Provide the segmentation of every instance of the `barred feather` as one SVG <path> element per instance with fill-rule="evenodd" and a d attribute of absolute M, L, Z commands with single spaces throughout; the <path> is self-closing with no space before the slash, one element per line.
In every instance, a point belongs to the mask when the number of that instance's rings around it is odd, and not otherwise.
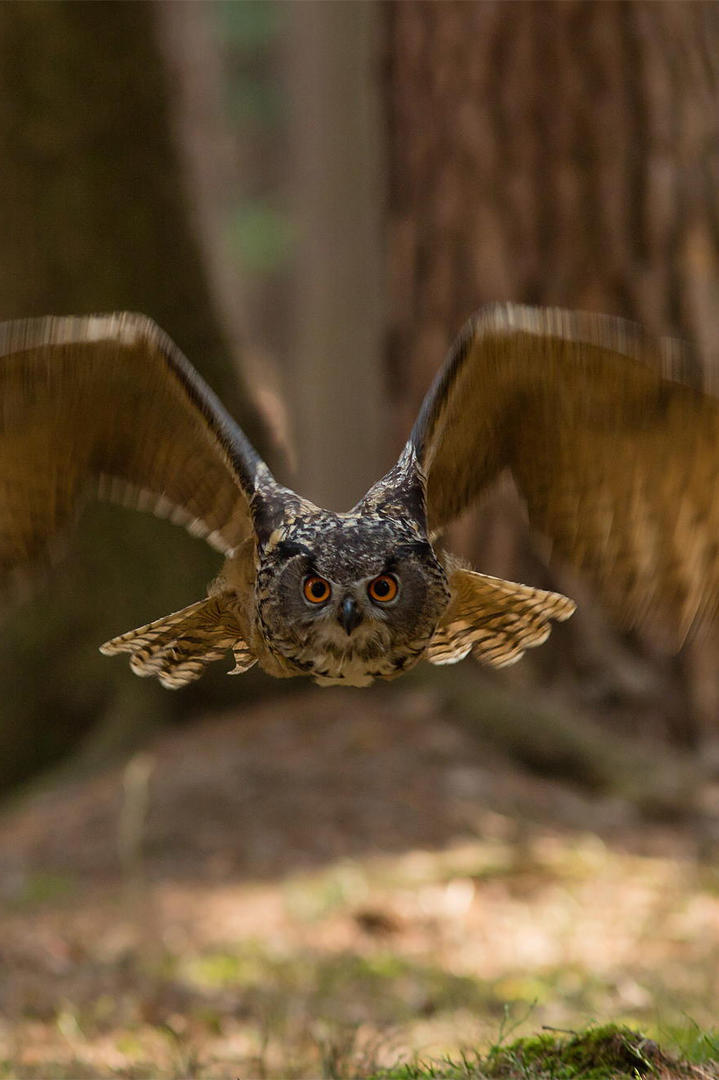
<path fill-rule="evenodd" d="M 551 620 L 564 621 L 575 611 L 575 603 L 561 594 L 553 593 L 459 568 L 448 575 L 452 599 L 431 641 L 425 658 L 437 665 L 456 663 L 471 653 L 478 660 L 496 668 L 516 663 L 528 648 L 543 644 L 551 630 Z"/>
<path fill-rule="evenodd" d="M 218 596 L 213 596 L 139 628 L 116 637 L 102 645 L 100 651 L 106 655 L 129 652 L 131 670 L 141 677 L 155 676 L 165 688 L 177 689 L 200 677 L 209 663 L 221 659 L 232 648 L 236 664 L 230 674 L 238 674 L 250 668 L 256 662 L 256 658 L 243 639 L 241 630 L 236 620 Z"/>

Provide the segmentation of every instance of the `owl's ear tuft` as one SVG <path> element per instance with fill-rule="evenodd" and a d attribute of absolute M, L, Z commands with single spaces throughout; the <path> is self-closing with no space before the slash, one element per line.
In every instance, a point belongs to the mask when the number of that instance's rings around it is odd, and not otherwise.
<path fill-rule="evenodd" d="M 294 492 L 270 478 L 261 487 L 255 490 L 250 501 L 250 510 L 259 547 L 265 551 L 273 549 L 280 544 L 286 544 L 286 528 L 294 522 L 317 510 L 313 505 L 302 499 Z"/>
<path fill-rule="evenodd" d="M 425 535 L 427 526 L 425 478 L 418 465 L 414 447 L 407 443 L 397 463 L 378 481 L 369 490 L 357 505 L 357 509 L 369 514 L 378 513 L 398 518 L 406 522 L 414 522 L 421 534 Z"/>
<path fill-rule="evenodd" d="M 276 543 L 279 539 L 279 530 L 284 521 L 284 501 L 276 496 L 273 490 L 269 494 L 255 492 L 250 503 L 251 514 L 259 547 L 264 549 L 273 545 L 273 536 L 277 535 Z"/>
<path fill-rule="evenodd" d="M 575 603 L 565 596 L 462 569 L 450 573 L 448 580 L 452 598 L 439 624 L 424 658 L 437 665 L 455 663 L 471 653 L 480 662 L 496 667 L 508 666 L 520 659 L 526 649 L 544 643 L 551 630 L 551 620 L 563 621 L 571 616 L 575 609 Z"/>

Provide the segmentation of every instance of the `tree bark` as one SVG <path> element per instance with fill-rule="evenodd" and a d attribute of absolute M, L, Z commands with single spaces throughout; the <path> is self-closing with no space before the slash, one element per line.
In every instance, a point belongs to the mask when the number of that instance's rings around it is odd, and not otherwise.
<path fill-rule="evenodd" d="M 691 338 L 709 355 L 716 354 L 719 331 L 719 89 L 719 7 L 712 3 L 586 3 L 579 0 L 503 2 L 407 1 L 387 7 L 387 102 L 389 122 L 391 332 L 389 359 L 402 436 L 451 338 L 470 313 L 486 302 L 500 300 L 605 311 L 636 319 L 653 331 Z M 472 553 L 479 565 L 497 574 L 540 581 L 543 574 L 526 544 L 516 501 L 504 496 L 488 505 Z M 687 691 L 675 674 L 667 687 L 667 660 L 650 661 L 664 701 L 657 706 L 686 718 L 688 697 L 705 724 L 713 722 L 711 677 L 707 678 L 707 645 L 698 645 L 685 656 L 684 671 L 692 670 Z M 594 650 L 594 668 L 602 667 L 613 647 L 601 619 L 578 616 L 564 641 L 573 642 L 574 654 Z"/>
<path fill-rule="evenodd" d="M 150 314 L 168 331 L 228 403 L 252 439 L 262 441 L 262 433 L 246 393 L 238 392 L 196 241 L 171 123 L 172 90 L 159 45 L 154 4 L 64 2 L 0 4 L 0 137 L 4 155 L 0 171 L 0 316 L 6 318 L 44 314 L 136 309 Z M 99 658 L 96 646 L 108 637 L 196 600 L 219 568 L 217 556 L 170 525 L 106 506 L 88 512 L 64 562 L 45 589 L 25 606 L 7 614 L 0 644 L 0 682 L 3 688 L 0 731 L 0 782 L 15 779 L 66 751 L 76 738 L 95 723 L 113 714 L 121 727 L 152 724 L 171 712 L 187 712 L 218 693 L 222 679 L 210 677 L 180 699 L 130 677 L 126 666 Z"/>

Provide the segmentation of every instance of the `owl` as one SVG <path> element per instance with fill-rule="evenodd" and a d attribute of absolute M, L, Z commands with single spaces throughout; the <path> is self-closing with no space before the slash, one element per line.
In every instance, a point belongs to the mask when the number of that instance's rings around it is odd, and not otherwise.
<path fill-rule="evenodd" d="M 508 469 L 526 504 L 529 525 L 550 541 L 560 557 L 589 575 L 614 613 L 626 627 L 662 621 L 679 645 L 694 624 L 715 617 L 719 603 L 719 417 L 716 401 L 686 349 L 656 340 L 625 321 L 595 315 L 504 305 L 483 309 L 466 323 L 427 394 L 399 460 L 347 514 L 323 510 L 278 481 L 224 407 L 168 337 L 150 319 L 136 314 L 36 319 L 0 324 L 0 574 L 6 581 L 49 556 L 89 493 L 170 518 L 216 548 L 226 559 L 206 598 L 106 642 L 103 654 L 129 653 L 131 670 L 176 689 L 199 677 L 208 664 L 233 652 L 235 675 L 257 664 L 273 677 L 308 676 L 321 685 L 367 686 L 375 679 L 392 680 L 422 661 L 448 665 L 469 656 L 496 667 L 510 664 L 547 638 L 553 621 L 567 620 L 576 605 L 563 595 L 477 573 L 442 548 L 440 534 Z"/>

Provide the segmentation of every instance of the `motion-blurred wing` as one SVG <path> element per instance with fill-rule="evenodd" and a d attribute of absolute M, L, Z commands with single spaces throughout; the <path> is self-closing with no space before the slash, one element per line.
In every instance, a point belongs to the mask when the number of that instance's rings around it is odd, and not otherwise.
<path fill-rule="evenodd" d="M 527 504 L 530 524 L 549 538 L 562 556 L 591 575 L 624 625 L 654 623 L 659 615 L 671 617 L 673 641 L 680 644 L 695 619 L 715 617 L 719 608 L 719 413 L 716 399 L 701 389 L 702 373 L 686 349 L 648 337 L 632 324 L 606 316 L 508 306 L 483 309 L 468 323 L 426 397 L 409 441 L 427 478 L 429 528 L 440 529 L 470 505 L 503 468 L 508 466 Z"/>
<path fill-rule="evenodd" d="M 46 555 L 74 515 L 83 496 L 89 492 L 172 519 L 228 555 L 252 529 L 247 505 L 257 470 L 265 466 L 224 407 L 166 335 L 148 317 L 120 312 L 112 315 L 69 318 L 51 317 L 0 324 L 0 581 Z"/>

